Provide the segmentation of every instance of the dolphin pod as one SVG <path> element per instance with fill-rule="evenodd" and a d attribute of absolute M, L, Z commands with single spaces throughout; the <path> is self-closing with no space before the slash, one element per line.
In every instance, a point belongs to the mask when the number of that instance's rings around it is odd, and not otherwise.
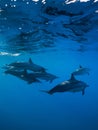
<path fill-rule="evenodd" d="M 19 78 L 22 80 L 28 81 L 26 82 L 30 84 L 32 83 L 35 82 L 42 82 L 39 80 L 43 80 L 51 82 L 50 83 L 57 78 L 58 78 L 58 77 L 52 74 L 48 73 L 47 73 L 45 68 L 32 62 L 32 60 L 30 57 L 28 62 L 15 62 L 8 64 L 1 68 L 5 69 L 5 74 L 9 74 Z M 28 74 L 28 71 L 32 71 L 30 72 Z"/>
<path fill-rule="evenodd" d="M 46 71 L 47 69 L 41 66 L 34 63 L 33 63 L 31 58 L 29 58 L 28 62 L 15 62 L 8 64 L 1 68 L 5 69 L 5 74 L 9 74 L 14 76 L 20 79 L 25 81 L 29 84 L 36 83 L 41 83 L 41 80 L 49 81 L 50 83 L 57 78 L 58 78 L 58 77 L 50 73 L 47 73 Z M 88 85 L 84 82 L 80 80 L 77 80 L 75 77 L 75 76 L 87 74 L 89 75 L 89 73 L 90 69 L 88 68 L 83 67 L 80 65 L 78 69 L 77 69 L 71 73 L 71 77 L 69 79 L 62 82 L 58 84 L 51 89 L 47 91 L 48 90 L 39 90 L 46 93 L 52 95 L 55 93 L 70 92 L 74 92 L 72 93 L 78 92 L 82 92 L 82 96 L 83 95 L 85 94 L 85 90 Z M 29 71 L 31 72 L 28 72 Z"/>

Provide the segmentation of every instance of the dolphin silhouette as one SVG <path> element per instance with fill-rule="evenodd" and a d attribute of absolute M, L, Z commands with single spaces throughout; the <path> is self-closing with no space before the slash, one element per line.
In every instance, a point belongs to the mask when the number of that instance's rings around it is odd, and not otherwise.
<path fill-rule="evenodd" d="M 10 69 L 15 71 L 28 70 L 36 72 L 44 72 L 47 70 L 45 68 L 32 62 L 32 60 L 30 57 L 28 62 L 14 62 L 3 67 L 5 69 Z"/>
<path fill-rule="evenodd" d="M 88 74 L 89 76 L 89 73 L 90 69 L 88 68 L 83 67 L 80 65 L 78 69 L 76 69 L 73 73 L 73 75 L 81 75 Z"/>
<path fill-rule="evenodd" d="M 28 73 L 26 69 L 25 72 L 25 73 L 29 74 L 27 75 L 38 79 L 49 81 L 50 81 L 50 83 L 57 78 L 58 78 L 58 77 L 52 74 L 45 72 L 40 72 L 32 73 Z"/>
<path fill-rule="evenodd" d="M 28 74 L 26 70 L 20 71 L 7 70 L 6 69 L 5 74 L 9 74 L 17 77 L 25 81 L 27 81 L 28 84 L 30 84 L 34 82 L 40 82 L 38 83 L 42 82 L 33 76 Z"/>
<path fill-rule="evenodd" d="M 71 74 L 71 78 L 70 79 L 63 82 L 57 85 L 50 90 L 48 91 L 42 90 L 40 91 L 45 92 L 51 95 L 58 92 L 80 92 L 81 90 L 83 96 L 85 93 L 85 88 L 89 86 L 84 82 L 76 79 L 75 78 L 73 74 Z"/>

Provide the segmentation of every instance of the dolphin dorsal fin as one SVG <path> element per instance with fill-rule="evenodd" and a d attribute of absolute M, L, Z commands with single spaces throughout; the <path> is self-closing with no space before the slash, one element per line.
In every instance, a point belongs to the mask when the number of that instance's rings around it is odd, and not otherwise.
<path fill-rule="evenodd" d="M 33 64 L 32 60 L 33 59 L 29 58 L 29 63 L 32 64 Z"/>
<path fill-rule="evenodd" d="M 71 75 L 70 81 L 71 79 L 71 81 L 76 80 L 73 73 Z"/>

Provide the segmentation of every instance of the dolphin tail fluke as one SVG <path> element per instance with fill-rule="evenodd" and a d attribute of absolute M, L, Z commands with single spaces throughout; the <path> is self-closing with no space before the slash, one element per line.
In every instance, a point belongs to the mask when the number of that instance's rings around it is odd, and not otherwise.
<path fill-rule="evenodd" d="M 45 90 L 40 90 L 40 91 L 51 95 L 51 93 L 49 91 Z"/>

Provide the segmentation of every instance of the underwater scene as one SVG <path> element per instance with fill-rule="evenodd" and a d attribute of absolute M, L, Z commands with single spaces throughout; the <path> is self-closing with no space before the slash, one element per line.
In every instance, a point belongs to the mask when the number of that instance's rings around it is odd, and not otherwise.
<path fill-rule="evenodd" d="M 0 130 L 98 130 L 98 62 L 98 0 L 0 0 Z"/>

